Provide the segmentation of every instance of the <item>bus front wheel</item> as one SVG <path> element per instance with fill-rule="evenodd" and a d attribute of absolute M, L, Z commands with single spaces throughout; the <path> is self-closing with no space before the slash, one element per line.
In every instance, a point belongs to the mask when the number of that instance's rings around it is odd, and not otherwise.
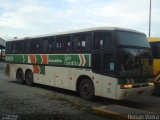
<path fill-rule="evenodd" d="M 33 75 L 32 71 L 27 71 L 25 77 L 26 83 L 28 86 L 32 86 L 33 84 Z"/>
<path fill-rule="evenodd" d="M 94 95 L 94 86 L 91 80 L 87 79 L 85 79 L 81 81 L 80 86 L 80 96 L 83 98 L 81 99 L 89 100 L 93 99 Z"/>
<path fill-rule="evenodd" d="M 16 76 L 17 80 L 17 81 L 19 84 L 23 84 L 24 82 L 24 75 L 22 70 L 20 68 L 17 72 Z"/>

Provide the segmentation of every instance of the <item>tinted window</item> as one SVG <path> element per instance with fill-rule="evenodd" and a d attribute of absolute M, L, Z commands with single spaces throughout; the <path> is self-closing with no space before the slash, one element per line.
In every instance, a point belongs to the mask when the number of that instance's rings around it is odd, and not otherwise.
<path fill-rule="evenodd" d="M 152 53 L 154 58 L 160 58 L 160 42 L 151 42 L 150 45 L 151 45 Z"/>
<path fill-rule="evenodd" d="M 64 40 L 64 50 L 66 51 L 70 51 L 71 47 L 71 36 L 69 35 L 65 35 L 63 36 Z"/>
<path fill-rule="evenodd" d="M 145 77 L 152 76 L 152 55 L 150 50 L 143 49 L 129 48 L 123 48 L 121 52 L 118 56 L 119 72 L 120 77 Z"/>
<path fill-rule="evenodd" d="M 71 46 L 70 35 L 60 35 L 62 36 L 57 36 L 56 39 L 56 52 L 65 52 L 70 50 Z"/>
<path fill-rule="evenodd" d="M 148 42 L 145 35 L 143 34 L 136 33 L 124 31 L 117 31 L 116 34 L 117 43 L 120 45 L 126 45 L 135 46 L 150 47 L 150 46 Z"/>
<path fill-rule="evenodd" d="M 38 39 L 33 39 L 31 40 L 30 49 L 30 53 L 40 53 L 42 51 L 41 48 L 41 39 L 40 38 Z"/>
<path fill-rule="evenodd" d="M 74 34 L 72 38 L 73 44 L 73 51 L 79 51 L 80 53 L 81 49 L 81 34 Z"/>
<path fill-rule="evenodd" d="M 11 53 L 11 48 L 12 42 L 7 42 L 6 45 L 6 53 Z"/>
<path fill-rule="evenodd" d="M 49 53 L 53 53 L 55 49 L 55 37 L 48 37 L 48 51 Z"/>
<path fill-rule="evenodd" d="M 101 72 L 101 69 L 102 65 L 101 67 L 102 63 L 102 58 L 101 53 L 93 53 L 92 56 L 92 67 L 95 72 Z"/>
<path fill-rule="evenodd" d="M 44 39 L 43 37 L 41 43 L 42 53 L 46 53 L 48 48 L 48 44 L 49 40 L 48 37 L 45 37 Z"/>
<path fill-rule="evenodd" d="M 64 51 L 63 48 L 64 44 L 63 46 L 63 36 L 56 36 L 56 44 L 55 48 L 56 52 L 59 52 Z"/>
<path fill-rule="evenodd" d="M 83 33 L 82 36 L 81 45 L 81 49 L 82 51 L 86 51 L 86 52 L 90 50 L 90 45 L 92 38 L 92 34 L 90 33 Z"/>
<path fill-rule="evenodd" d="M 73 44 L 73 51 L 78 52 L 83 52 L 81 51 L 86 52 L 90 50 L 90 43 L 92 38 L 92 34 L 90 33 L 80 33 L 78 34 L 73 34 L 72 38 Z"/>
<path fill-rule="evenodd" d="M 113 45 L 113 41 L 112 36 L 110 32 L 100 31 L 96 31 L 98 32 L 94 32 L 94 37 L 93 41 L 94 39 L 93 47 L 94 51 L 96 49 L 100 49 L 108 47 L 111 47 Z"/>
<path fill-rule="evenodd" d="M 21 43 L 20 41 L 14 41 L 13 43 L 12 41 L 11 53 L 19 53 L 21 51 L 19 50 L 21 46 L 20 47 Z"/>
<path fill-rule="evenodd" d="M 29 46 L 30 41 L 28 40 L 23 40 L 25 41 L 21 41 L 21 53 L 25 53 L 24 54 L 29 52 L 29 48 L 30 44 Z"/>

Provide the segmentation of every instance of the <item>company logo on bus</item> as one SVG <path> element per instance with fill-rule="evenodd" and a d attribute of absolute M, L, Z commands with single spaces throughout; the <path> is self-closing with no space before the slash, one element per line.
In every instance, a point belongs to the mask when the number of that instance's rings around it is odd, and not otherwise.
<path fill-rule="evenodd" d="M 8 61 L 12 62 L 14 60 L 13 57 L 14 56 L 7 56 L 6 55 L 5 60 Z"/>

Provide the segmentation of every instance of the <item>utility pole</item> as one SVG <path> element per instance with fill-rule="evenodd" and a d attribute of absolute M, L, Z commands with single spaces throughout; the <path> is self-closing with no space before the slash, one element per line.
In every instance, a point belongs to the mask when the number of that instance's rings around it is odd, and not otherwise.
<path fill-rule="evenodd" d="M 151 0 L 150 0 L 150 4 L 149 13 L 149 37 L 150 39 L 151 31 Z"/>

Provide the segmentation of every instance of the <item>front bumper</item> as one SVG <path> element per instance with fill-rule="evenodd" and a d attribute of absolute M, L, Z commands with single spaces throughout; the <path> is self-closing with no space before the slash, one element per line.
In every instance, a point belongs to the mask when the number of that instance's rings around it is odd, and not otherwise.
<path fill-rule="evenodd" d="M 153 91 L 154 87 L 155 86 L 145 86 L 147 87 L 142 87 L 127 89 L 120 89 L 120 87 L 118 88 L 117 93 L 117 100 L 127 99 L 133 97 L 131 98 L 140 96 L 145 95 L 151 95 Z"/>

